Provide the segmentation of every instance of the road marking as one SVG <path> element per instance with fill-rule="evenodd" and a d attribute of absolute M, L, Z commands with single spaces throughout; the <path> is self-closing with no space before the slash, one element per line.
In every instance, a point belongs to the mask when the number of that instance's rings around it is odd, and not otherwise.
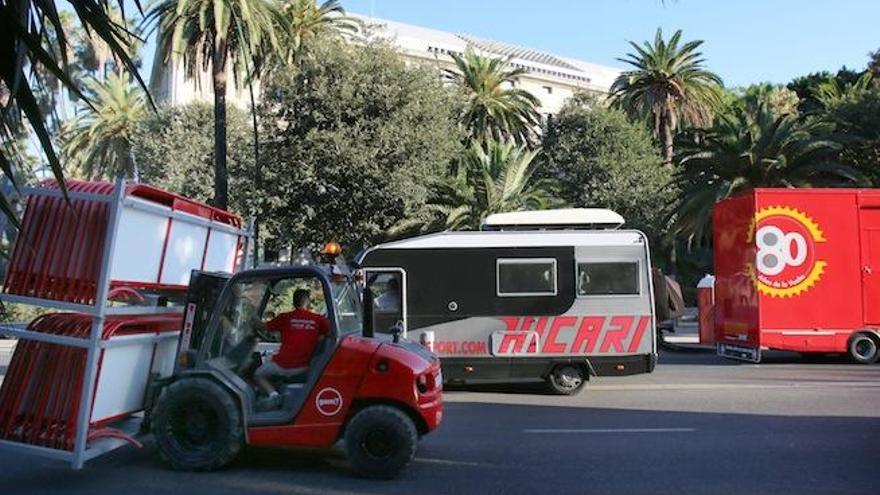
<path fill-rule="evenodd" d="M 536 433 L 540 434 L 549 433 L 671 433 L 696 432 L 696 428 L 609 428 L 607 429 L 524 429 L 523 433 Z"/>
<path fill-rule="evenodd" d="M 776 384 L 738 383 L 705 383 L 683 384 L 664 384 L 660 383 L 642 384 L 588 385 L 588 390 L 599 391 L 650 391 L 673 390 L 710 390 L 767 389 L 816 388 L 820 389 L 831 388 L 875 388 L 880 387 L 880 382 L 872 381 L 846 381 L 798 382 L 792 381 Z"/>
<path fill-rule="evenodd" d="M 480 467 L 485 467 L 494 466 L 491 464 L 476 462 L 431 458 L 425 458 L 417 457 L 413 460 L 417 462 L 435 464 L 457 466 Z"/>

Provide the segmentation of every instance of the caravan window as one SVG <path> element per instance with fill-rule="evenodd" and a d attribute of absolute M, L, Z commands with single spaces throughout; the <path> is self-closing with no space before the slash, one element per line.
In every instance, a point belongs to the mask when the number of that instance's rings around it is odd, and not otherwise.
<path fill-rule="evenodd" d="M 639 285 L 639 271 L 637 262 L 591 262 L 589 263 L 577 263 L 578 277 L 578 296 L 601 295 L 636 295 L 640 294 Z"/>
<path fill-rule="evenodd" d="M 497 259 L 497 295 L 502 297 L 509 296 L 553 296 L 557 294 L 556 260 L 552 258 L 542 258 L 538 259 Z"/>

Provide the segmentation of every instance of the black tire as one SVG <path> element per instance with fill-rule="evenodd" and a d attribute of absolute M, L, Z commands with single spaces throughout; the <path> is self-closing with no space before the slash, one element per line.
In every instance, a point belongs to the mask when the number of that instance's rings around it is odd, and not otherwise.
<path fill-rule="evenodd" d="M 869 364 L 875 362 L 880 354 L 880 347 L 876 338 L 864 333 L 856 333 L 850 340 L 848 346 L 848 352 L 853 361 L 860 364 Z"/>
<path fill-rule="evenodd" d="M 588 376 L 586 371 L 582 365 L 566 363 L 557 365 L 551 370 L 546 379 L 547 387 L 550 392 L 557 395 L 573 395 L 579 392 L 588 380 Z"/>
<path fill-rule="evenodd" d="M 379 479 L 391 479 L 397 476 L 413 459 L 417 450 L 418 438 L 417 428 L 411 418 L 404 412 L 394 406 L 376 405 L 367 407 L 357 412 L 350 421 L 345 432 L 345 446 L 348 458 L 357 473 L 365 477 Z"/>
<path fill-rule="evenodd" d="M 152 429 L 161 459 L 175 469 L 189 471 L 209 471 L 223 467 L 233 460 L 242 447 L 244 434 L 242 424 L 242 415 L 238 403 L 227 390 L 212 380 L 201 378 L 185 378 L 172 384 L 161 394 L 152 414 Z"/>

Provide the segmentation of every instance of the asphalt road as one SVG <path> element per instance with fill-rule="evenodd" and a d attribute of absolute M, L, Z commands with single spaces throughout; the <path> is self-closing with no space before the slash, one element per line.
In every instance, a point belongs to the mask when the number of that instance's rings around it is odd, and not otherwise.
<path fill-rule="evenodd" d="M 651 375 L 593 380 L 584 392 L 574 397 L 547 396 L 531 385 L 447 391 L 446 415 L 440 430 L 424 438 L 416 460 L 399 480 L 382 482 L 359 479 L 350 472 L 341 449 L 317 452 L 285 449 L 247 449 L 234 465 L 217 473 L 199 474 L 170 472 L 158 461 L 151 441 L 142 449 L 126 447 L 89 463 L 83 471 L 74 472 L 58 462 L 0 452 L 0 494 L 160 494 L 164 493 L 259 494 L 465 494 L 469 493 L 664 494 L 841 494 L 876 493 L 880 475 L 880 365 L 859 366 L 832 359 L 806 361 L 790 357 L 772 358 L 759 365 L 723 361 L 707 352 L 663 353 L 658 369 Z"/>

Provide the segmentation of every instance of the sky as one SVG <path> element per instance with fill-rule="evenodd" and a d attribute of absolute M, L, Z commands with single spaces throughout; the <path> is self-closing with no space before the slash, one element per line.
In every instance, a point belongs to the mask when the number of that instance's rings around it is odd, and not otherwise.
<path fill-rule="evenodd" d="M 762 82 L 785 83 L 798 76 L 821 70 L 835 71 L 843 66 L 862 70 L 868 62 L 868 52 L 880 49 L 880 0 L 630 0 L 341 0 L 347 11 L 458 33 L 462 32 L 619 68 L 626 66 L 617 60 L 629 51 L 628 41 L 652 40 L 658 26 L 668 35 L 682 28 L 684 40 L 704 39 L 703 51 L 709 68 L 721 76 L 728 88 Z"/>

